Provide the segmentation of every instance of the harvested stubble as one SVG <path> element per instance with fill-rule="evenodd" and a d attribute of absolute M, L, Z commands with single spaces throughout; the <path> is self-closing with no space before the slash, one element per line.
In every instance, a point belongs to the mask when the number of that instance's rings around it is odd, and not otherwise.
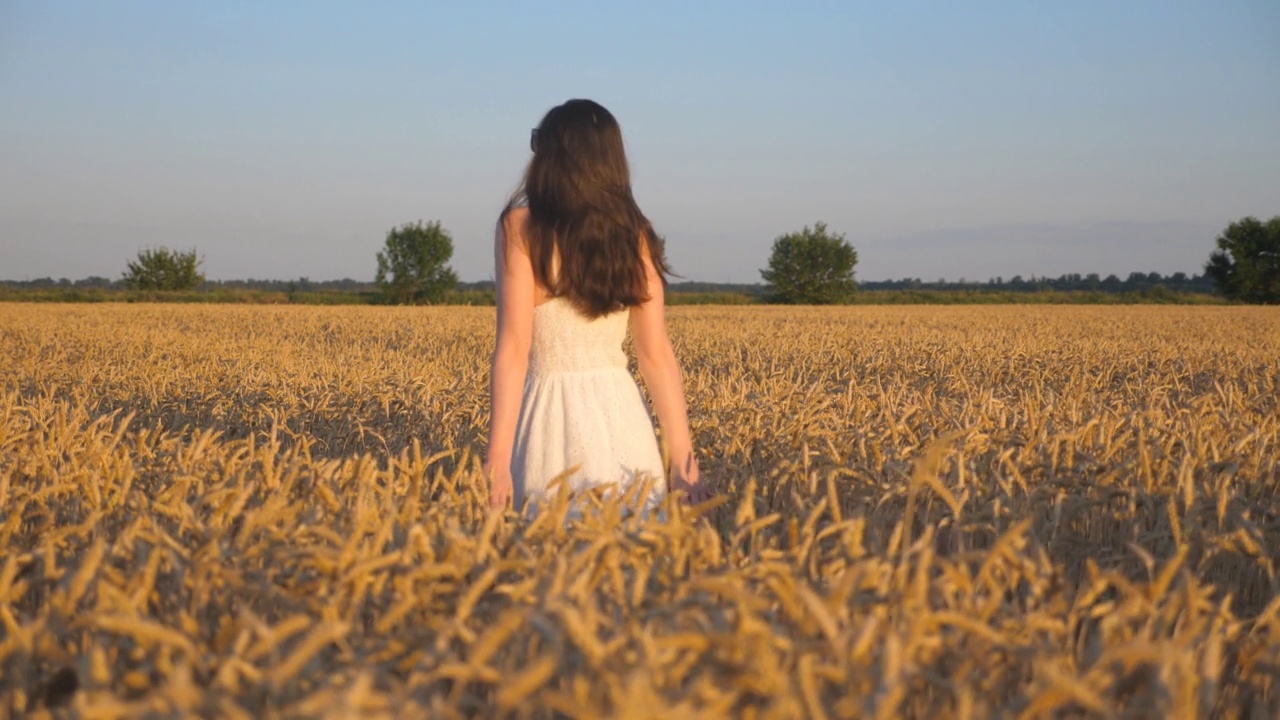
<path fill-rule="evenodd" d="M 1280 717 L 1280 416 L 1280 313 L 1249 308 L 677 308 L 670 312 L 704 469 L 729 499 L 701 526 L 681 516 L 664 524 L 623 518 L 614 504 L 565 529 L 555 509 L 533 522 L 487 518 L 475 461 L 483 441 L 492 311 L 467 309 L 2 306 L 0 317 L 0 714 L 39 716 L 444 717 Z"/>

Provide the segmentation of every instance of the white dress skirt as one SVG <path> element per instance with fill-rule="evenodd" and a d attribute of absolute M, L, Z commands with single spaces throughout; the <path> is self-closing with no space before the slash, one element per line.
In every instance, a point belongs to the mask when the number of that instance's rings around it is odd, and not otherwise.
<path fill-rule="evenodd" d="M 554 499 L 559 489 L 551 483 L 562 475 L 572 494 L 604 485 L 607 494 L 640 490 L 634 484 L 648 479 L 651 486 L 637 509 L 645 515 L 661 501 L 666 492 L 666 478 L 654 428 L 653 419 L 630 371 L 622 346 L 627 334 L 629 311 L 624 310 L 592 320 L 582 316 L 566 299 L 554 298 L 535 307 L 529 362 L 512 456 L 513 499 L 516 507 L 535 514 L 542 503 Z M 582 506 L 577 504 L 571 514 L 579 516 Z"/>

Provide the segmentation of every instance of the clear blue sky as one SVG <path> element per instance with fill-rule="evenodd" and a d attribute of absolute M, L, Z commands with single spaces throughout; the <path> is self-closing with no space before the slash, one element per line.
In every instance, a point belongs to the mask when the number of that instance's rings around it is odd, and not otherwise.
<path fill-rule="evenodd" d="M 757 282 L 774 236 L 820 220 L 845 234 L 860 252 L 859 279 L 1055 275 L 1066 272 L 1199 271 L 1218 230 L 1239 216 L 1280 214 L 1280 6 L 1276 0 L 1048 2 L 366 2 L 77 2 L 0 0 L 0 278 L 118 276 L 140 247 L 198 247 L 209 278 L 371 278 L 385 232 L 403 221 L 440 219 L 455 237 L 454 266 L 465 281 L 491 277 L 493 222 L 528 158 L 528 130 L 550 106 L 572 97 L 596 98 L 618 115 L 628 144 L 637 198 L 667 242 L 676 271 L 693 280 Z"/>

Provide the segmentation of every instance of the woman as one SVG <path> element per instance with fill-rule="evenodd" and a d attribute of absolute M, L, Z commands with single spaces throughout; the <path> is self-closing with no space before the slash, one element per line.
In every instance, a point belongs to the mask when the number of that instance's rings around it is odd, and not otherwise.
<path fill-rule="evenodd" d="M 689 429 L 681 373 L 668 337 L 664 318 L 665 259 L 652 227 L 634 201 L 619 123 L 603 106 L 588 100 L 571 100 L 550 110 L 531 134 L 532 155 L 519 188 L 501 215 L 496 234 L 497 339 L 491 367 L 491 420 L 485 469 L 490 481 L 490 506 L 502 509 L 510 499 L 517 508 L 555 497 L 552 481 L 563 476 L 573 492 L 599 486 L 626 491 L 645 481 L 652 487 L 644 502 L 651 509 L 668 489 L 683 491 L 695 502 L 708 498 L 707 485 L 700 482 Z M 666 478 L 650 415 L 630 374 L 622 347 L 629 326 L 640 370 L 650 393 L 671 460 L 671 478 Z"/>

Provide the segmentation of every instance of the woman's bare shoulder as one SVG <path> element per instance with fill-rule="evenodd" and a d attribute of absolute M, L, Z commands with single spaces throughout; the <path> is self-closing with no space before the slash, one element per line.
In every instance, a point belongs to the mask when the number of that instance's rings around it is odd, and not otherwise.
<path fill-rule="evenodd" d="M 527 242 L 525 236 L 525 231 L 529 213 L 528 208 L 521 206 L 512 206 L 503 211 L 499 221 L 499 231 L 498 243 L 504 248 L 513 246 L 522 250 L 527 248 Z"/>
<path fill-rule="evenodd" d="M 528 207 L 519 205 L 509 207 L 502 212 L 501 220 L 504 230 L 517 230 L 522 231 L 529 217 L 529 211 Z"/>

